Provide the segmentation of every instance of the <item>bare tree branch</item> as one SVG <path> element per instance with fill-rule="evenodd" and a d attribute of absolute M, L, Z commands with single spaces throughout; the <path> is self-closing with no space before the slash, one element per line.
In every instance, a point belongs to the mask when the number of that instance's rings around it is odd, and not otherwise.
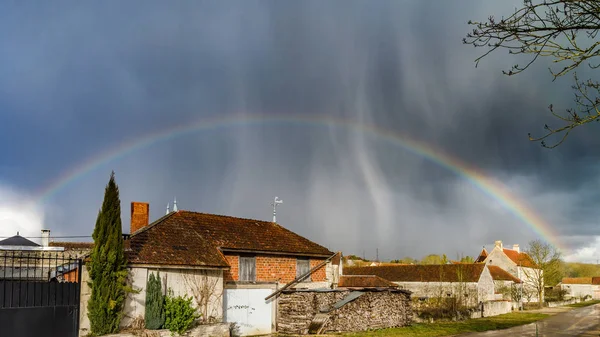
<path fill-rule="evenodd" d="M 492 15 L 485 21 L 468 21 L 475 28 L 463 39 L 463 43 L 489 49 L 474 61 L 476 65 L 489 54 L 499 49 L 504 49 L 513 55 L 531 55 L 531 59 L 523 66 L 517 64 L 502 72 L 506 75 L 511 76 L 525 71 L 540 57 L 550 57 L 557 68 L 549 69 L 554 79 L 571 72 L 583 64 L 587 64 L 592 70 L 600 67 L 600 62 L 596 60 L 600 53 L 600 41 L 594 41 L 600 29 L 600 1 L 590 0 L 544 0 L 538 1 L 524 0 L 521 8 L 516 9 L 512 15 L 496 20 Z M 563 124 L 557 128 L 545 127 L 545 135 L 538 137 L 529 136 L 530 141 L 539 141 L 545 148 L 553 148 L 563 143 L 574 128 L 600 119 L 599 82 L 590 80 L 580 82 L 575 75 L 575 108 L 566 110 L 562 115 L 550 108 L 552 114 Z M 559 140 L 550 145 L 545 144 L 546 139 L 554 135 L 562 135 Z"/>

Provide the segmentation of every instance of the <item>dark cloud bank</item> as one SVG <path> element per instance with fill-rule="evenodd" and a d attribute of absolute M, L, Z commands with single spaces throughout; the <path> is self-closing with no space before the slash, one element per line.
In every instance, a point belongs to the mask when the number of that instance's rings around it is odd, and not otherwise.
<path fill-rule="evenodd" d="M 364 121 L 426 143 L 498 179 L 539 213 L 560 235 L 555 239 L 572 249 L 587 247 L 572 258 L 593 259 L 599 234 L 594 203 L 598 183 L 595 178 L 598 143 L 594 128 L 577 131 L 565 145 L 549 152 L 527 141 L 527 132 L 541 132 L 543 124 L 552 122 L 546 108 L 550 103 L 568 108 L 571 97 L 567 82 L 551 83 L 545 63 L 520 76 L 506 79 L 500 72 L 515 61 L 501 54 L 491 56 L 476 69 L 473 60 L 482 52 L 460 44 L 468 29 L 467 21 L 514 8 L 509 4 L 396 2 L 240 2 L 222 3 L 166 3 L 82 4 L 0 5 L 0 31 L 11 33 L 0 35 L 0 122 L 4 129 L 0 134 L 0 181 L 6 186 L 0 194 L 0 214 L 11 221 L 10 233 L 20 226 L 34 233 L 42 221 L 57 235 L 90 235 L 110 170 L 116 170 L 124 210 L 123 223 L 127 223 L 130 200 L 150 201 L 152 218 L 158 218 L 175 195 L 180 208 L 268 220 L 271 214 L 270 203 L 275 194 L 284 200 L 278 214 L 279 223 L 332 249 L 374 257 L 376 247 L 383 259 L 439 253 L 472 255 L 496 239 L 523 245 L 539 236 L 495 200 L 452 172 L 377 137 L 339 128 L 286 123 L 212 129 L 154 144 L 104 164 L 64 187 L 44 202 L 42 209 L 29 206 L 35 192 L 72 167 L 100 153 L 148 134 L 198 120 L 234 114 L 321 115 Z"/>

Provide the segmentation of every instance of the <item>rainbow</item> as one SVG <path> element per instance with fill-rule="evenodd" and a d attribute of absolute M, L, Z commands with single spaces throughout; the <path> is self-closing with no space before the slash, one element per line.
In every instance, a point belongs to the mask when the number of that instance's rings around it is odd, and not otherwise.
<path fill-rule="evenodd" d="M 505 185 L 487 176 L 483 172 L 441 152 L 426 144 L 387 129 L 346 119 L 319 115 L 249 115 L 243 114 L 209 119 L 205 119 L 148 134 L 131 142 L 120 145 L 91 158 L 67 171 L 57 179 L 36 194 L 38 203 L 43 203 L 70 184 L 76 181 L 95 169 L 107 163 L 123 158 L 129 154 L 154 144 L 202 131 L 227 127 L 243 127 L 276 123 L 288 123 L 316 127 L 327 127 L 340 128 L 373 136 L 416 155 L 424 158 L 462 177 L 484 193 L 497 201 L 517 218 L 545 240 L 564 250 L 564 246 L 557 241 L 558 236 L 550 225 L 546 222 L 522 200 L 508 190 Z"/>

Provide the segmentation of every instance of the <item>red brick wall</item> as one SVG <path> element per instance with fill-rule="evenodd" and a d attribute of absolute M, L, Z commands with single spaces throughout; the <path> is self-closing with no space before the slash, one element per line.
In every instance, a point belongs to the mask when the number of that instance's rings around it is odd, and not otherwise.
<path fill-rule="evenodd" d="M 130 230 L 130 234 L 148 225 L 149 223 L 149 204 L 141 202 L 131 202 L 131 215 Z"/>
<path fill-rule="evenodd" d="M 230 266 L 230 270 L 224 272 L 224 279 L 226 282 L 229 281 L 237 281 L 239 277 L 239 260 L 237 255 L 224 255 L 227 260 L 227 261 Z"/>
<path fill-rule="evenodd" d="M 325 265 L 313 272 L 312 276 L 311 274 L 311 280 L 314 282 L 326 281 L 326 265 Z M 324 259 L 310 259 L 310 265 L 311 269 L 315 267 L 324 261 Z"/>
<path fill-rule="evenodd" d="M 296 275 L 296 257 L 270 255 L 256 255 L 256 282 L 276 282 L 287 283 L 295 279 Z M 237 281 L 239 278 L 239 260 L 237 255 L 226 255 L 226 258 L 231 267 L 230 270 L 224 273 L 225 281 Z M 314 272 L 311 276 L 311 281 L 317 282 L 326 280 L 325 265 Z M 310 267 L 314 268 L 325 259 L 314 259 L 310 258 Z"/>

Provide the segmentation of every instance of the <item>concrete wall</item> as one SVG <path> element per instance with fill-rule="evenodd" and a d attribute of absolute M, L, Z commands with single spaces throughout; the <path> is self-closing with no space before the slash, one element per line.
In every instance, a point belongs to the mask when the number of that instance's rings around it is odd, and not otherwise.
<path fill-rule="evenodd" d="M 495 316 L 504 314 L 508 313 L 512 311 L 512 302 L 508 301 L 488 301 L 483 303 L 483 314 L 481 310 L 474 311 L 471 315 L 471 318 L 477 318 Z"/>
<path fill-rule="evenodd" d="M 573 298 L 573 299 L 562 301 L 546 302 L 548 307 L 558 307 L 573 304 L 581 302 L 579 298 Z"/>
<path fill-rule="evenodd" d="M 90 331 L 90 323 L 88 317 L 88 312 L 87 305 L 89 300 L 91 296 L 91 289 L 88 284 L 89 278 L 89 273 L 84 263 L 82 266 L 81 282 L 80 293 L 80 303 L 79 336 L 81 337 L 87 335 Z"/>
<path fill-rule="evenodd" d="M 186 333 L 186 336 L 191 337 L 204 337 L 208 336 L 213 337 L 229 337 L 230 335 L 229 324 L 225 323 L 216 323 L 212 324 L 201 325 L 196 327 Z M 146 329 L 142 336 L 165 337 L 173 337 L 172 333 L 168 330 L 154 330 L 150 332 Z M 140 336 L 139 334 L 135 335 L 130 333 L 121 333 L 119 334 L 107 335 L 103 337 L 135 337 Z"/>
<path fill-rule="evenodd" d="M 132 293 L 128 295 L 125 303 L 125 313 L 120 326 L 125 327 L 130 326 L 136 318 L 143 318 L 145 313 L 146 283 L 150 273 L 155 273 L 159 272 L 163 288 L 165 295 L 170 288 L 175 296 L 182 296 L 187 295 L 193 297 L 193 303 L 202 317 L 199 319 L 204 322 L 219 322 L 222 320 L 223 306 L 223 270 L 199 269 L 174 269 L 137 267 L 129 268 L 133 288 L 140 291 L 137 293 Z"/>
<path fill-rule="evenodd" d="M 323 333 L 334 332 L 361 331 L 371 329 L 377 329 L 404 326 L 412 323 L 412 309 L 410 295 L 405 292 L 378 291 L 368 292 L 338 309 L 327 313 L 329 320 L 325 325 Z M 330 306 L 349 295 L 350 291 L 331 291 L 325 292 L 298 291 L 294 292 L 284 292 L 279 298 L 277 328 L 278 332 L 293 334 L 306 334 L 310 323 L 321 308 Z"/>

